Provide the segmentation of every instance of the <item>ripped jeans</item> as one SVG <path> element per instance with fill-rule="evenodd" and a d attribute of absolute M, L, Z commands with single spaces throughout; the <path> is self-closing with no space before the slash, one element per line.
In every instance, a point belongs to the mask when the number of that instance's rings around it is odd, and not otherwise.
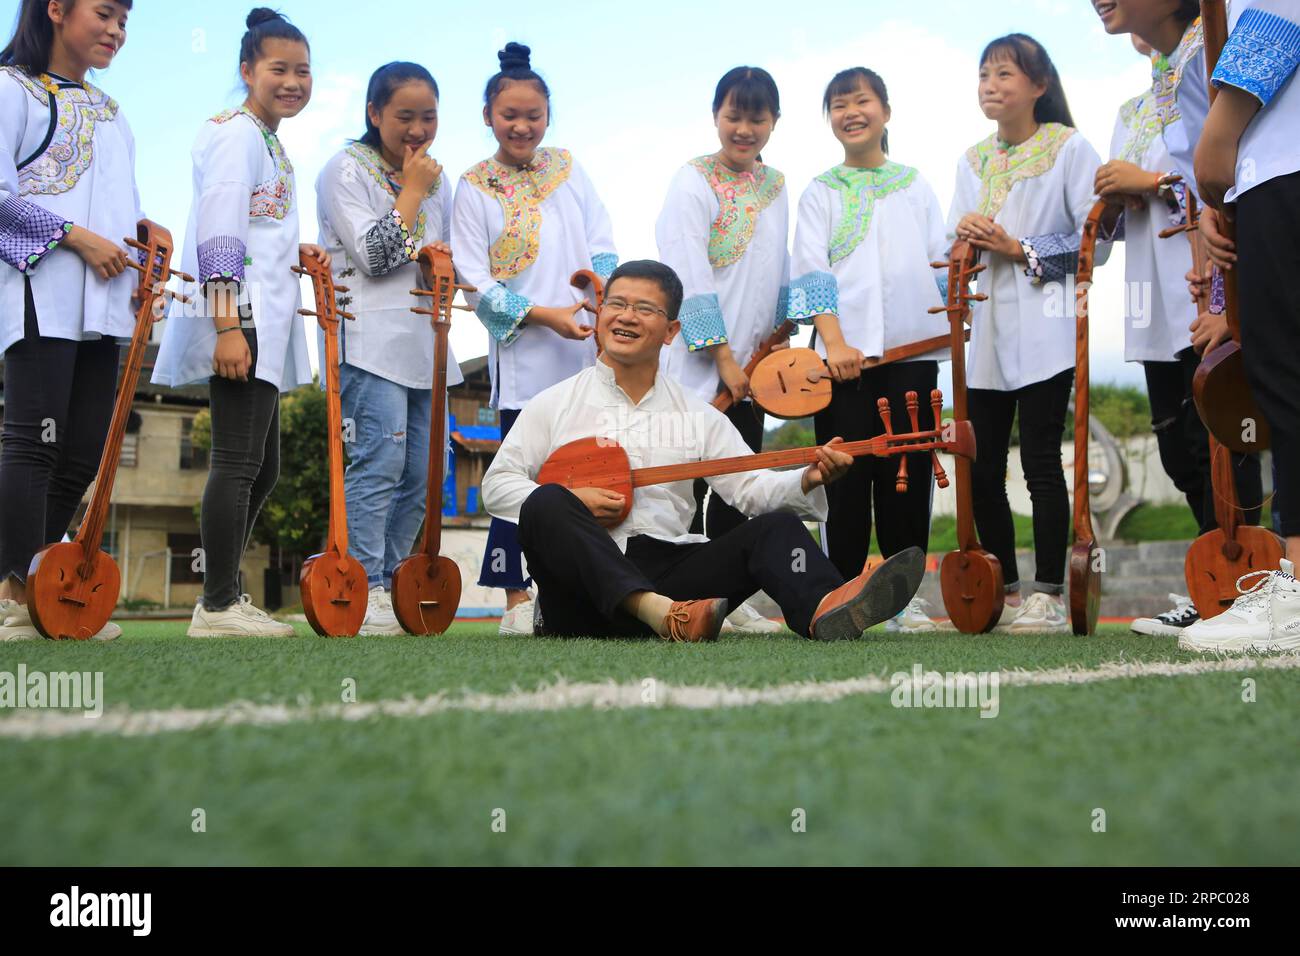
<path fill-rule="evenodd" d="M 398 562 L 410 554 L 423 520 L 427 484 L 432 390 L 409 388 L 345 363 L 340 368 L 341 400 L 346 455 L 349 461 L 344 478 L 350 553 L 361 563 L 367 574 L 369 587 L 391 587 L 392 574 Z"/>

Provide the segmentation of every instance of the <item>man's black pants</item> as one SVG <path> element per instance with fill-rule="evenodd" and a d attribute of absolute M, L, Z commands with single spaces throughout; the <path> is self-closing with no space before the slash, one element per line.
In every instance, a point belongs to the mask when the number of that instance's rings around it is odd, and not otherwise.
<path fill-rule="evenodd" d="M 799 518 L 783 511 L 754 517 L 723 536 L 707 542 L 679 544 L 639 535 L 629 538 L 625 555 L 577 497 L 560 485 L 543 485 L 530 495 L 521 509 L 518 537 L 532 575 L 539 587 L 540 634 L 574 636 L 648 636 L 652 630 L 618 607 L 627 596 L 638 591 L 657 592 L 676 601 L 725 597 L 733 609 L 761 589 L 778 603 L 791 630 L 807 637 L 813 614 L 822 598 L 845 580 L 824 555 Z"/>

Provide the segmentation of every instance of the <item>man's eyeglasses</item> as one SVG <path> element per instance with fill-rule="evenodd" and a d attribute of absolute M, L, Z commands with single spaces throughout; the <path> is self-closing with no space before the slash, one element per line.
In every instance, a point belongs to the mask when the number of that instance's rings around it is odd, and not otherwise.
<path fill-rule="evenodd" d="M 646 301 L 631 303 L 620 297 L 611 297 L 604 300 L 602 309 L 615 313 L 621 313 L 629 309 L 639 318 L 648 320 L 659 314 L 668 319 L 668 312 Z"/>

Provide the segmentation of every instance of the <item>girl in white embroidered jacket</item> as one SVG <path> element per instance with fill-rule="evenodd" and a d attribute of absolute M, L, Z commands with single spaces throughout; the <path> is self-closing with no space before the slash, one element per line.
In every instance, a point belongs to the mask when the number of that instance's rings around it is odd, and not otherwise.
<path fill-rule="evenodd" d="M 968 361 L 969 411 L 981 453 L 972 468 L 974 509 L 980 540 L 1001 562 L 1008 593 L 1006 627 L 1019 631 L 1069 632 L 1062 595 L 1070 510 L 1060 450 L 1075 361 L 1073 294 L 1063 280 L 1075 272 L 1082 225 L 1094 201 L 1093 183 L 1100 160 L 1092 146 L 1075 130 L 1058 73 L 1041 44 L 1024 34 L 1014 34 L 992 41 L 981 56 L 978 93 L 984 115 L 997 123 L 997 131 L 968 150 L 959 162 L 949 225 L 951 234 L 979 248 L 988 270 L 979 278 L 979 289 L 990 297 L 974 308 Z M 1036 562 L 1035 593 L 1020 603 L 1012 515 L 1004 484 L 1012 423 L 1018 410 L 1021 459 L 1032 499 Z"/>
<path fill-rule="evenodd" d="M 946 348 L 912 360 L 864 369 L 889 348 L 945 334 L 950 329 L 944 315 L 930 315 L 927 310 L 944 305 L 940 287 L 946 280 L 930 263 L 944 258 L 947 245 L 943 213 L 934 192 L 917 170 L 889 160 L 887 124 L 892 116 L 885 81 L 871 69 L 856 67 L 837 73 L 826 88 L 822 105 L 832 131 L 843 148 L 843 162 L 812 180 L 800 199 L 792 265 L 789 316 L 794 321 L 815 326 L 818 352 L 827 358 L 833 379 L 831 404 L 814 418 L 818 443 L 839 435 L 852 442 L 884 433 L 876 400 L 888 398 L 894 431 L 911 431 L 904 395 L 910 390 L 919 393 L 921 428 L 932 428 L 928 395 L 937 386 L 938 360 L 949 355 Z M 927 549 L 932 497 L 931 468 L 924 455 L 912 455 L 908 491 L 896 493 L 897 463 L 887 459 L 856 460 L 843 481 L 827 487 L 829 514 L 822 540 L 833 565 L 848 577 L 859 574 L 867 559 L 873 522 L 882 554 L 887 557 L 913 546 Z M 917 598 L 887 626 L 887 630 L 927 631 L 936 629 Z"/>
<path fill-rule="evenodd" d="M 503 439 L 522 409 L 535 394 L 593 364 L 597 349 L 593 341 L 595 318 L 584 311 L 584 295 L 569 284 L 573 272 L 585 269 L 607 278 L 617 263 L 610 219 L 589 178 L 566 149 L 540 146 L 550 121 L 550 92 L 543 78 L 532 69 L 529 47 L 511 42 L 497 54 L 501 69 L 486 84 L 482 117 L 499 144 L 494 156 L 475 165 L 460 178 L 453 206 L 451 241 L 458 276 L 479 291 L 467 297 L 489 333 L 488 359 L 492 385 L 492 403 L 499 411 Z M 506 589 L 506 612 L 502 633 L 532 633 L 532 609 L 514 524 L 492 519 L 479 586 Z"/>
<path fill-rule="evenodd" d="M 193 308 L 177 303 L 165 325 L 153 382 L 174 387 L 208 381 L 212 422 L 212 463 L 202 502 L 200 528 L 205 555 L 204 590 L 189 629 L 190 636 L 291 636 L 293 630 L 254 608 L 240 586 L 239 567 L 259 511 L 277 481 L 279 466 L 279 393 L 312 382 L 297 278 L 291 271 L 305 252 L 328 263 L 329 255 L 319 246 L 300 243 L 293 168 L 276 133 L 281 122 L 300 113 L 311 97 L 310 51 L 303 33 L 274 11 L 259 7 L 249 14 L 240 52 L 240 74 L 249 94 L 241 107 L 221 113 L 204 124 L 193 146 L 193 195 L 182 264 L 204 287 Z"/>
<path fill-rule="evenodd" d="M 368 83 L 365 133 L 329 160 L 316 182 L 321 245 L 331 254 L 335 281 L 349 290 L 338 300 L 357 320 L 341 324 L 340 382 L 343 419 L 355 423 L 345 478 L 350 550 L 365 567 L 371 592 L 362 634 L 403 634 L 393 612 L 389 593 L 395 565 L 410 552 L 424 515 L 428 469 L 434 336 L 429 320 L 412 314 L 410 290 L 422 284 L 415 256 L 426 244 L 450 253 L 451 192 L 441 166 L 428 154 L 438 129 L 439 96 L 436 81 L 422 65 L 394 61 L 377 69 Z M 464 381 L 451 351 L 447 363 L 448 385 Z"/>
<path fill-rule="evenodd" d="M 0 468 L 0 640 L 38 638 L 26 607 L 25 582 L 34 553 L 65 535 L 83 494 L 95 476 L 113 409 L 119 356 L 118 339 L 133 335 L 135 273 L 128 269 L 123 237 L 134 237 L 141 214 L 135 178 L 133 137 L 116 102 L 84 79 L 90 69 L 107 69 L 125 42 L 130 0 L 92 4 L 23 0 L 16 32 L 0 55 L 0 325 L 0 346 L 5 362 L 5 416 Z M 95 638 L 116 638 L 121 628 L 110 622 Z"/>

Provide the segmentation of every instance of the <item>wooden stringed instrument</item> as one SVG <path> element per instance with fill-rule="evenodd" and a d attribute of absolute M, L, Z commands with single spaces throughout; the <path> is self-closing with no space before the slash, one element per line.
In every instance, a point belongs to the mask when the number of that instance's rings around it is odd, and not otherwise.
<path fill-rule="evenodd" d="M 986 633 L 997 624 L 1005 603 L 1004 581 L 1000 561 L 981 546 L 976 535 L 973 513 L 970 462 L 959 457 L 955 463 L 956 489 L 956 525 L 958 549 L 945 555 L 940 566 L 941 591 L 945 607 L 954 626 L 964 634 Z M 965 327 L 970 317 L 970 302 L 986 300 L 986 294 L 969 292 L 969 281 L 986 267 L 976 264 L 977 251 L 965 239 L 953 243 L 947 263 L 933 263 L 934 268 L 948 268 L 947 305 L 930 311 L 947 313 L 950 330 L 954 419 L 964 422 L 968 417 L 965 366 Z"/>
<path fill-rule="evenodd" d="M 815 350 L 808 348 L 790 348 L 772 352 L 758 362 L 749 375 L 752 398 L 766 413 L 787 420 L 807 417 L 825 409 L 831 401 L 833 380 L 826 362 Z M 940 335 L 885 350 L 881 357 L 863 360 L 863 370 L 923 355 L 949 345 L 950 334 Z M 964 336 L 969 340 L 969 329 Z"/>
<path fill-rule="evenodd" d="M 1236 582 L 1242 575 L 1257 571 L 1270 571 L 1277 568 L 1284 553 L 1283 542 L 1268 529 L 1245 524 L 1237 495 L 1231 450 L 1220 442 L 1207 422 L 1214 506 L 1217 527 L 1197 537 L 1189 547 L 1185 560 L 1185 576 L 1189 596 L 1202 619 L 1210 619 L 1230 607 L 1238 596 Z M 1197 225 L 1198 207 L 1191 190 L 1186 193 L 1188 225 L 1160 233 L 1164 236 L 1186 232 L 1191 242 L 1193 268 L 1200 272 L 1208 261 Z M 1208 290 L 1203 289 L 1197 301 L 1198 312 L 1207 312 L 1210 307 Z M 1227 301 L 1229 308 L 1235 308 L 1235 288 L 1231 288 Z"/>
<path fill-rule="evenodd" d="M 556 449 L 544 462 L 536 478 L 537 484 L 559 484 L 570 489 L 591 487 L 604 489 L 622 495 L 624 499 L 623 510 L 615 525 L 625 520 L 632 509 L 634 488 L 748 471 L 811 463 L 817 460 L 818 446 L 765 452 L 736 457 L 632 469 L 626 451 L 613 440 L 593 437 L 570 442 Z M 975 456 L 975 435 L 968 421 L 955 421 L 949 430 L 942 428 L 898 434 L 888 433 L 868 440 L 836 444 L 835 449 L 855 457 L 900 455 L 927 450 L 931 452 L 934 470 L 941 486 L 946 486 L 947 479 L 935 453 L 939 450 L 949 451 L 963 460 Z M 934 389 L 929 397 L 938 422 L 942 410 L 942 394 Z M 896 486 L 900 492 L 907 488 L 907 460 L 903 457 Z M 906 398 L 913 422 L 917 419 L 918 395 L 908 391 Z M 880 413 L 889 427 L 889 406 L 887 399 L 879 399 Z"/>
<path fill-rule="evenodd" d="M 1074 433 L 1073 541 L 1069 558 L 1069 599 L 1072 631 L 1075 635 L 1086 636 L 1095 634 L 1100 602 L 1101 575 L 1096 558 L 1098 547 L 1091 520 L 1089 474 L 1090 380 L 1089 349 L 1089 294 L 1095 262 L 1095 250 L 1101 220 L 1111 203 L 1099 199 L 1092 207 L 1083 227 L 1077 267 L 1075 292 L 1076 340 Z"/>
<path fill-rule="evenodd" d="M 166 304 L 172 297 L 188 303 L 188 297 L 164 288 L 173 274 L 192 284 L 193 278 L 169 266 L 174 247 L 170 231 L 150 220 L 139 221 L 136 239 L 124 239 L 125 244 L 139 253 L 139 261 L 128 260 L 127 265 L 140 273 L 135 327 L 90 502 L 74 541 L 51 544 L 36 554 L 31 561 L 27 581 L 28 609 L 36 629 L 48 639 L 89 640 L 109 622 L 120 592 L 120 571 L 114 559 L 100 548 L 125 432 L 135 395 L 140 370 L 153 323 L 164 316 Z"/>
<path fill-rule="evenodd" d="M 328 416 L 328 458 L 330 483 L 328 536 L 325 550 L 305 560 L 300 575 L 300 589 L 305 616 L 315 631 L 322 636 L 353 637 L 358 633 L 366 615 L 368 599 L 368 577 L 361 563 L 348 553 L 348 537 L 343 470 L 342 430 L 337 332 L 339 319 L 353 320 L 355 316 L 338 308 L 335 293 L 350 291 L 344 286 L 335 286 L 330 268 L 314 257 L 305 254 L 300 257 L 300 266 L 291 267 L 294 273 L 308 276 L 312 281 L 316 311 L 300 309 L 298 314 L 315 317 L 324 332 L 325 353 L 322 359 L 325 375 Z"/>
<path fill-rule="evenodd" d="M 1254 397 L 1246 375 L 1241 347 L 1237 269 L 1229 269 L 1222 273 L 1227 303 L 1226 315 L 1231 338 L 1203 356 L 1193 378 L 1193 396 L 1196 407 L 1209 432 L 1224 446 L 1239 454 L 1258 453 L 1271 447 L 1271 430 Z M 1212 75 L 1227 39 L 1227 13 L 1225 0 L 1205 0 L 1201 3 L 1207 82 Z M 1224 236 L 1235 243 L 1236 235 L 1235 223 L 1224 216 L 1219 216 L 1219 227 Z M 1219 88 L 1209 82 L 1210 103 L 1214 102 Z"/>
<path fill-rule="evenodd" d="M 475 292 L 475 288 L 456 284 L 451 255 L 426 245 L 417 257 L 429 290 L 412 290 L 412 294 L 432 298 L 433 309 L 414 307 L 411 312 L 432 317 L 435 336 L 434 369 L 425 519 L 421 548 L 399 562 L 393 573 L 392 600 L 395 616 L 407 633 L 435 635 L 445 632 L 454 620 L 461 599 L 462 581 L 459 567 L 453 559 L 440 555 L 442 520 L 442 496 L 447 449 L 446 389 L 449 332 L 452 308 L 469 309 L 452 303 L 456 290 Z"/>
<path fill-rule="evenodd" d="M 762 341 L 744 368 L 745 376 L 752 376 L 758 365 L 782 343 L 788 340 L 797 329 L 796 323 L 787 319 Z M 716 408 L 724 413 L 730 409 L 734 403 L 730 391 L 724 387 L 717 394 L 711 403 Z"/>

